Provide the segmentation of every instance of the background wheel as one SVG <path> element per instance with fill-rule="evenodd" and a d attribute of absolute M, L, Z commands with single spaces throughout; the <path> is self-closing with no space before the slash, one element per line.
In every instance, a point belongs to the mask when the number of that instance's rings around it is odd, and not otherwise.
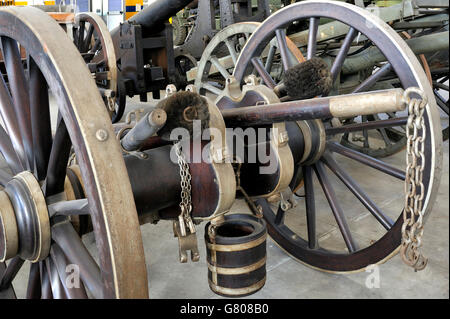
<path fill-rule="evenodd" d="M 76 15 L 75 20 L 75 25 L 73 29 L 73 37 L 75 46 L 77 47 L 95 80 L 107 108 L 111 115 L 113 123 L 118 122 L 122 117 L 125 107 L 125 99 L 120 96 L 123 83 L 118 83 L 118 74 L 115 51 L 112 39 L 108 29 L 105 23 L 97 14 L 85 12 Z"/>
<path fill-rule="evenodd" d="M 244 22 L 230 25 L 215 35 L 205 49 L 196 69 L 196 75 L 194 84 L 199 92 L 204 95 L 207 92 L 217 95 L 221 94 L 225 86 L 225 80 L 231 75 L 240 52 L 250 36 L 261 23 L 256 22 Z"/>
<path fill-rule="evenodd" d="M 189 54 L 181 54 L 177 56 L 176 55 L 175 60 L 175 86 L 180 89 L 184 89 L 189 83 L 187 79 L 186 73 L 193 68 L 197 67 L 197 61 L 194 57 Z"/>
<path fill-rule="evenodd" d="M 202 94 L 210 93 L 218 96 L 222 94 L 225 87 L 225 81 L 232 74 L 240 53 L 247 41 L 260 24 L 257 22 L 243 22 L 230 25 L 216 34 L 205 49 L 196 69 L 196 75 L 194 84 L 199 92 Z M 303 57 L 301 53 L 293 43 L 288 39 L 286 39 L 289 47 L 289 55 L 298 62 L 303 61 Z M 275 54 L 277 47 L 277 43 L 273 42 L 268 52 Z"/>
<path fill-rule="evenodd" d="M 187 28 L 183 25 L 182 24 L 179 18 L 175 16 L 176 17 L 172 17 L 173 37 L 173 42 L 174 46 L 182 45 L 185 41 L 187 36 Z"/>

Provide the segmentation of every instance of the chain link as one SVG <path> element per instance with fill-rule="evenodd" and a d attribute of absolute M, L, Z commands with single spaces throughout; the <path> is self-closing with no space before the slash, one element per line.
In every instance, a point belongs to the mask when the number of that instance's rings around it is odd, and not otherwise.
<path fill-rule="evenodd" d="M 191 176 L 190 172 L 189 167 L 185 159 L 184 153 L 182 151 L 180 142 L 175 144 L 175 150 L 177 157 L 177 161 L 180 169 L 181 185 L 181 200 L 180 204 L 181 212 L 178 218 L 179 219 L 180 229 L 182 236 L 186 236 L 186 225 L 189 229 L 191 234 L 195 233 L 195 226 L 191 217 L 192 206 L 191 195 Z"/>
<path fill-rule="evenodd" d="M 428 260 L 419 250 L 422 244 L 422 238 L 424 230 L 424 222 L 423 201 L 425 193 L 423 181 L 423 173 L 425 166 L 425 155 L 424 151 L 426 135 L 426 130 L 424 116 L 425 107 L 428 103 L 425 95 L 419 88 L 410 88 L 405 91 L 404 96 L 407 103 L 409 115 L 406 128 L 407 137 L 406 160 L 406 175 L 404 187 L 405 193 L 405 206 L 403 211 L 402 242 L 400 253 L 403 261 L 417 271 L 425 268 Z M 419 95 L 421 99 L 410 98 L 411 92 Z"/>

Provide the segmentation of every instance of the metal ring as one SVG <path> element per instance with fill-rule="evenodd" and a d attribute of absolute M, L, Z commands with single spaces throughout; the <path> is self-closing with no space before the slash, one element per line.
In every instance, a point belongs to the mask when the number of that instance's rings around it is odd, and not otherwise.
<path fill-rule="evenodd" d="M 210 280 L 209 281 L 210 288 L 215 292 L 225 295 L 234 296 L 244 295 L 252 293 L 260 289 L 264 286 L 266 280 L 266 276 L 264 276 L 264 278 L 258 282 L 250 286 L 242 288 L 228 288 L 219 286 L 215 284 Z"/>
<path fill-rule="evenodd" d="M 237 268 L 231 268 L 219 267 L 212 265 L 208 262 L 207 263 L 208 269 L 213 273 L 221 274 L 222 275 L 236 275 L 247 274 L 258 269 L 262 267 L 266 264 L 267 257 L 265 255 L 265 257 L 255 263 L 245 266 Z"/>
<path fill-rule="evenodd" d="M 4 230 L 0 230 L 0 234 L 3 235 L 0 241 L 3 241 L 3 254 L 0 250 L 0 262 L 4 262 L 6 260 L 13 257 L 17 254 L 18 250 L 19 241 L 18 234 L 18 229 L 13 206 L 12 205 L 7 194 L 3 191 L 0 191 L 0 226 Z"/>
<path fill-rule="evenodd" d="M 253 241 L 245 243 L 232 245 L 226 245 L 216 244 L 206 243 L 207 247 L 208 248 L 214 251 L 227 252 L 240 251 L 252 248 L 257 246 L 261 244 L 265 241 L 267 237 L 267 233 L 266 232 L 263 236 Z"/>

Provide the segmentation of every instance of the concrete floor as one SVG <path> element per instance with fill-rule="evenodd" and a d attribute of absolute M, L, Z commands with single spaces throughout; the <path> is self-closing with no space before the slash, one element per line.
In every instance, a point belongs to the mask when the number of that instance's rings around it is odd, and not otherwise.
<path fill-rule="evenodd" d="M 429 259 L 426 269 L 417 273 L 404 264 L 398 254 L 379 267 L 380 288 L 366 288 L 366 281 L 371 273 L 365 272 L 350 274 L 334 274 L 317 271 L 298 262 L 289 256 L 269 238 L 267 246 L 267 281 L 264 288 L 248 298 L 445 298 L 449 298 L 449 143 L 445 141 L 442 178 L 435 205 L 426 225 L 423 240 L 423 252 Z M 149 279 L 150 298 L 223 298 L 216 295 L 209 289 L 207 281 L 207 269 L 205 260 L 206 250 L 203 238 L 205 225 L 198 226 L 198 239 L 201 256 L 199 263 L 179 264 L 178 259 L 178 248 L 177 239 L 173 237 L 171 222 L 162 221 L 155 225 L 143 225 L 141 229 L 144 243 Z M 341 157 L 336 157 L 339 162 L 390 217 L 395 218 L 399 215 L 403 202 L 403 183 Z M 362 248 L 383 235 L 385 231 L 355 198 L 329 173 L 354 237 Z M 325 198 L 316 186 L 318 229 L 319 243 L 321 247 L 344 251 L 345 246 Z M 301 234 L 305 234 L 304 202 L 299 197 L 299 205 L 286 216 L 286 223 Z M 18 297 L 24 298 L 29 265 L 25 265 L 13 283 Z M 404 166 L 404 151 L 384 160 L 400 168 Z M 95 257 L 95 243 L 93 235 L 89 234 L 82 239 Z M 243 201 L 237 200 L 231 212 L 249 212 Z M 140 107 L 140 103 L 131 103 L 131 108 Z"/>

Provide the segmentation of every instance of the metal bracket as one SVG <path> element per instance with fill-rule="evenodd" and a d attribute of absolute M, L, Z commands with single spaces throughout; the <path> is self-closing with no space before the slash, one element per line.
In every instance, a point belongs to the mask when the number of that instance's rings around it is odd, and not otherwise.
<path fill-rule="evenodd" d="M 174 237 L 178 237 L 179 249 L 179 261 L 182 263 L 186 263 L 188 259 L 187 255 L 187 251 L 191 251 L 191 260 L 194 262 L 198 262 L 200 258 L 197 242 L 197 238 L 196 233 L 191 233 L 189 227 L 186 228 L 186 235 L 182 237 L 179 220 L 173 221 L 173 225 Z"/>
<path fill-rule="evenodd" d="M 297 204 L 297 202 L 290 188 L 289 187 L 280 192 L 280 201 L 281 209 L 284 211 L 286 211 L 296 206 Z"/>

